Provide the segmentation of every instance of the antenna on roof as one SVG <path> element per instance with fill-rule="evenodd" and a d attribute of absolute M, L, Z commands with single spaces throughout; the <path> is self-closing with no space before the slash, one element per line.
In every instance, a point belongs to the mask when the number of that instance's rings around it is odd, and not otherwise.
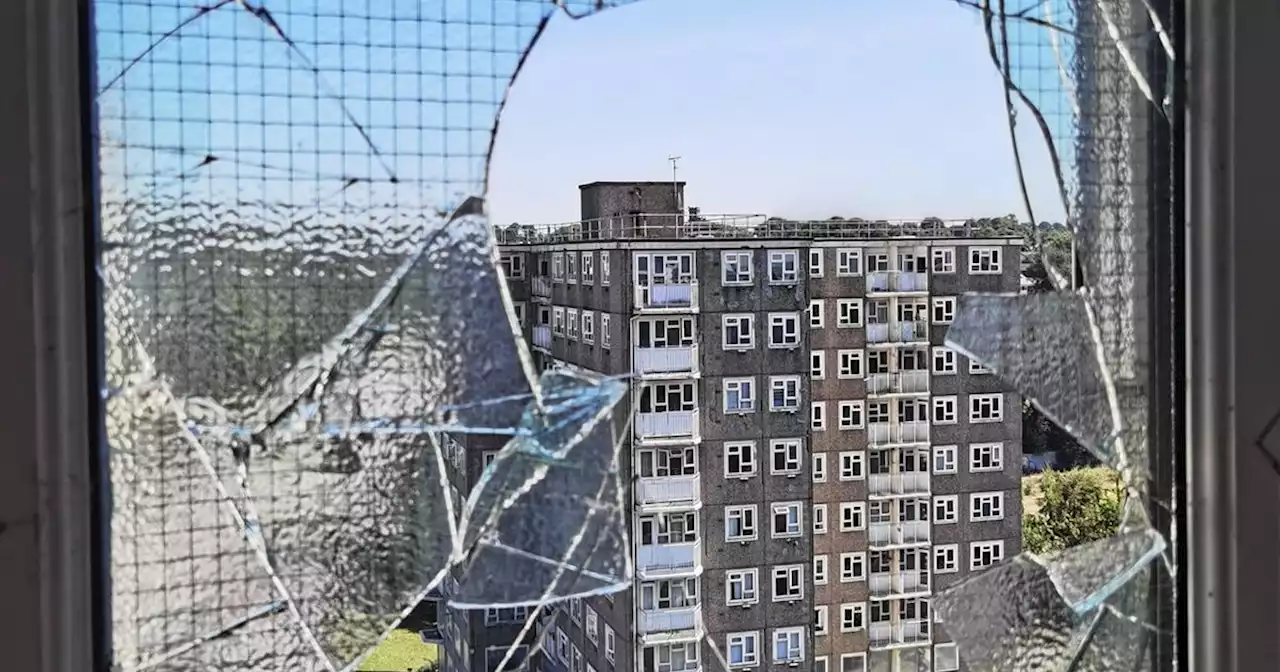
<path fill-rule="evenodd" d="M 676 155 L 672 155 L 667 158 L 672 163 L 672 176 L 673 192 L 676 208 L 679 212 L 683 213 L 683 205 L 681 202 L 677 176 L 678 172 L 678 161 L 683 157 Z"/>

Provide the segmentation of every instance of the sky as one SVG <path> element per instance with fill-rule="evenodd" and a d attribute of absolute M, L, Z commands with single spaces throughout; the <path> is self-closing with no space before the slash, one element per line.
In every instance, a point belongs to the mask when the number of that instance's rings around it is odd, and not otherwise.
<path fill-rule="evenodd" d="M 679 155 L 679 179 L 687 181 L 686 203 L 707 213 L 764 214 L 796 218 L 859 217 L 878 218 L 1025 216 L 1015 168 L 1000 77 L 991 62 L 979 14 L 944 0 L 644 0 L 577 21 L 558 14 L 533 51 L 509 95 L 490 168 L 490 216 L 495 223 L 552 223 L 578 218 L 578 184 L 599 180 L 670 180 L 670 155 Z M 1062 210 L 1042 137 L 1029 116 L 1021 114 L 1019 136 L 1037 219 L 1061 221 Z"/>

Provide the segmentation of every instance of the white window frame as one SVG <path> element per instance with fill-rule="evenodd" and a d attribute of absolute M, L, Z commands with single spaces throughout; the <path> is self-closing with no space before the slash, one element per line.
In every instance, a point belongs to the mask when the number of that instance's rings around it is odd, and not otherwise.
<path fill-rule="evenodd" d="M 813 576 L 813 581 L 815 585 L 826 585 L 828 582 L 829 556 L 825 554 L 818 554 L 813 556 L 813 566 L 812 570 Z"/>
<path fill-rule="evenodd" d="M 990 540 L 988 541 L 976 541 L 970 543 L 969 554 L 970 561 L 969 568 L 971 572 L 984 570 L 1001 562 L 1004 558 L 1004 540 Z M 979 563 L 979 558 L 988 551 L 992 559 L 990 563 Z"/>
<path fill-rule="evenodd" d="M 611 317 L 609 313 L 600 313 L 600 346 L 604 349 L 611 349 Z"/>
<path fill-rule="evenodd" d="M 513 309 L 517 322 L 522 328 L 526 326 L 526 306 L 524 302 L 513 302 Z"/>
<path fill-rule="evenodd" d="M 840 502 L 840 532 L 852 532 L 865 530 L 867 526 L 867 519 L 866 502 Z"/>
<path fill-rule="evenodd" d="M 722 402 L 723 412 L 727 415 L 744 415 L 756 412 L 754 386 L 756 379 L 752 377 L 723 379 L 722 388 L 723 395 Z M 738 396 L 738 405 L 732 408 L 729 403 L 731 392 Z"/>
<path fill-rule="evenodd" d="M 840 606 L 841 615 L 840 632 L 845 633 L 858 632 L 866 629 L 867 623 L 867 607 L 866 602 L 853 602 L 851 603 L 842 603 Z"/>
<path fill-rule="evenodd" d="M 969 414 L 969 424 L 992 423 L 998 423 L 1003 421 L 1004 393 L 989 393 L 987 394 L 970 394 L 968 398 Z M 984 405 L 989 406 L 990 413 L 981 413 Z"/>
<path fill-rule="evenodd" d="M 813 672 L 830 672 L 829 667 L 829 661 L 828 656 L 816 656 L 814 659 L 814 663 Z"/>
<path fill-rule="evenodd" d="M 769 376 L 769 411 L 774 412 L 795 412 L 799 410 L 801 403 L 801 386 L 802 382 L 800 376 Z M 782 394 L 782 403 L 778 404 L 778 398 L 777 394 L 780 390 Z"/>
<path fill-rule="evenodd" d="M 812 505 L 813 531 L 814 535 L 826 534 L 828 529 L 827 520 L 827 504 L 822 503 Z"/>
<path fill-rule="evenodd" d="M 811 365 L 810 376 L 812 380 L 821 380 L 825 378 L 825 350 L 810 350 Z"/>
<path fill-rule="evenodd" d="M 768 314 L 768 336 L 770 349 L 795 349 L 799 347 L 801 342 L 800 319 L 799 313 L 793 312 L 774 312 Z M 793 342 L 789 339 L 777 344 L 773 339 L 775 323 L 782 325 L 784 332 L 784 337 L 790 335 L 794 337 Z M 786 329 L 788 322 L 794 327 L 790 330 Z"/>
<path fill-rule="evenodd" d="M 827 454 L 823 452 L 814 452 L 810 455 L 811 463 L 812 479 L 814 483 L 825 483 L 827 479 Z"/>
<path fill-rule="evenodd" d="M 732 478 L 745 479 L 756 476 L 759 471 L 759 458 L 755 442 L 747 441 L 726 442 L 723 446 L 724 454 L 724 475 L 726 479 Z M 747 471 L 730 472 L 730 456 L 737 453 L 740 465 L 744 463 L 750 465 Z M 749 459 L 743 459 L 744 449 L 746 454 Z"/>
<path fill-rule="evenodd" d="M 579 255 L 577 251 L 565 251 L 565 262 L 566 282 L 569 284 L 577 284 L 579 279 L 578 272 L 578 259 Z"/>
<path fill-rule="evenodd" d="M 595 251 L 588 250 L 582 252 L 581 259 L 581 280 L 583 284 L 594 284 L 595 278 Z"/>
<path fill-rule="evenodd" d="M 968 373 L 971 375 L 981 375 L 994 373 L 994 370 L 984 365 L 980 362 L 972 358 L 968 358 Z"/>
<path fill-rule="evenodd" d="M 609 251 L 605 250 L 601 250 L 600 255 L 600 262 L 599 266 L 600 274 L 600 280 L 599 284 L 602 286 L 606 286 L 610 285 L 611 275 Z"/>
<path fill-rule="evenodd" d="M 855 248 L 838 248 L 836 255 L 837 259 L 836 272 L 836 277 L 857 277 L 863 275 L 863 255 L 862 250 Z"/>
<path fill-rule="evenodd" d="M 943 425 L 956 424 L 958 421 L 958 397 L 954 395 L 933 396 L 932 401 L 931 417 L 933 425 Z"/>
<path fill-rule="evenodd" d="M 840 557 L 840 583 L 853 583 L 866 581 L 867 577 L 867 553 L 861 551 L 857 552 L 852 552 L 842 553 Z"/>
<path fill-rule="evenodd" d="M 988 522 L 1004 520 L 1005 516 L 1005 492 L 976 492 L 969 495 L 969 522 Z M 990 508 L 990 513 L 982 513 L 983 507 Z"/>
<path fill-rule="evenodd" d="M 595 322 L 594 318 L 595 316 L 593 311 L 583 310 L 581 314 L 581 339 L 584 344 L 594 344 L 595 340 L 595 330 L 594 326 Z"/>
<path fill-rule="evenodd" d="M 578 341 L 578 324 L 579 314 L 577 309 L 571 308 L 565 308 L 565 334 L 567 339 Z"/>
<path fill-rule="evenodd" d="M 949 296 L 944 297 L 932 297 L 930 315 L 931 323 L 935 325 L 944 325 L 951 324 L 954 320 L 957 307 L 957 297 Z M 941 311 L 941 317 L 938 315 Z"/>
<path fill-rule="evenodd" d="M 864 306 L 864 299 L 850 298 L 837 299 L 837 328 L 859 328 L 863 326 L 865 321 Z M 851 313 L 855 319 L 849 319 Z"/>
<path fill-rule="evenodd" d="M 565 278 L 564 252 L 555 252 L 551 254 L 552 277 L 553 282 L 563 282 Z"/>
<path fill-rule="evenodd" d="M 732 505 L 724 507 L 724 537 L 726 543 L 738 543 L 756 541 L 759 537 L 758 506 L 753 504 L 748 505 Z M 731 535 L 730 528 L 730 521 L 734 518 L 738 518 L 740 530 L 744 534 Z"/>
<path fill-rule="evenodd" d="M 931 469 L 933 474 L 938 475 L 958 473 L 958 457 L 957 459 L 958 447 L 955 445 L 939 445 L 933 446 L 931 458 Z M 939 464 L 944 465 L 940 469 Z"/>
<path fill-rule="evenodd" d="M 611 664 L 615 662 L 616 638 L 615 631 L 608 623 L 604 624 L 605 658 Z"/>
<path fill-rule="evenodd" d="M 865 400 L 847 400 L 838 402 L 838 428 L 843 431 L 865 429 L 866 417 Z"/>
<path fill-rule="evenodd" d="M 867 672 L 867 652 L 859 652 L 857 653 L 849 653 L 841 654 L 840 661 L 840 667 L 838 672 Z M 861 665 L 859 669 L 846 664 L 845 660 L 861 660 Z"/>
<path fill-rule="evenodd" d="M 738 668 L 757 667 L 760 662 L 759 641 L 760 635 L 759 631 L 727 633 L 726 637 L 726 661 L 730 668 Z M 742 652 L 742 660 L 734 662 L 734 647 L 739 647 Z"/>
<path fill-rule="evenodd" d="M 970 275 L 998 275 L 1002 273 L 1003 250 L 999 247 L 983 246 L 971 246 L 968 251 L 968 271 Z"/>
<path fill-rule="evenodd" d="M 957 373 L 956 358 L 956 352 L 945 346 L 935 346 L 932 348 L 931 361 L 931 370 L 934 375 L 953 375 Z"/>
<path fill-rule="evenodd" d="M 774 663 L 795 663 L 802 662 L 805 658 L 806 631 L 805 627 L 786 627 L 775 629 L 772 640 L 772 658 Z M 779 643 L 785 643 L 789 656 L 781 658 L 777 656 Z M 794 643 L 794 648 L 790 645 Z"/>
<path fill-rule="evenodd" d="M 959 565 L 959 546 L 955 544 L 934 545 L 932 556 L 933 572 L 936 574 L 944 574 L 957 573 Z"/>
<path fill-rule="evenodd" d="M 768 285 L 793 285 L 799 282 L 799 253 L 795 250 L 768 250 Z M 773 271 L 775 263 L 781 264 L 781 279 L 775 279 Z M 787 271 L 788 257 L 790 261 L 791 271 Z"/>
<path fill-rule="evenodd" d="M 599 646 L 599 620 L 598 613 L 588 604 L 585 608 L 585 626 L 587 639 L 594 645 Z"/>
<path fill-rule="evenodd" d="M 823 277 L 824 271 L 824 250 L 821 248 L 810 248 L 809 253 L 809 277 L 814 278 L 819 278 Z"/>
<path fill-rule="evenodd" d="M 815 605 L 815 610 L 814 625 L 813 625 L 815 637 L 828 635 L 829 631 L 828 605 Z M 816 580 L 814 585 L 820 585 Z M 815 563 L 819 558 L 815 557 Z"/>
<path fill-rule="evenodd" d="M 930 272 L 934 274 L 954 274 L 956 270 L 956 248 L 952 247 L 935 247 L 931 249 L 931 259 Z"/>
<path fill-rule="evenodd" d="M 958 672 L 960 668 L 959 661 L 958 646 L 954 643 L 940 643 L 935 645 L 933 653 L 933 672 Z M 945 664 L 943 661 L 944 654 L 946 658 Z"/>
<path fill-rule="evenodd" d="M 781 539 L 801 537 L 804 531 L 803 514 L 803 507 L 801 502 L 776 502 L 771 505 L 771 517 L 770 521 L 771 533 L 771 539 Z M 787 517 L 786 529 L 781 532 L 778 531 L 777 525 L 780 514 Z M 795 527 L 791 530 L 790 519 L 794 513 Z"/>
<path fill-rule="evenodd" d="M 970 473 L 980 473 L 999 472 L 1003 471 L 1004 442 L 977 442 L 969 444 L 968 466 Z M 982 464 L 989 461 L 991 464 Z"/>
<path fill-rule="evenodd" d="M 552 334 L 558 336 L 564 336 L 565 332 L 565 308 L 556 306 L 552 308 Z"/>
<path fill-rule="evenodd" d="M 811 431 L 825 431 L 827 418 L 826 409 L 826 402 L 822 401 L 811 402 L 811 415 L 810 427 Z"/>
<path fill-rule="evenodd" d="M 771 590 L 773 602 L 792 602 L 804 600 L 804 589 L 803 564 L 773 566 L 771 573 Z M 794 590 L 786 594 L 779 594 L 776 589 L 780 578 L 785 578 Z"/>
<path fill-rule="evenodd" d="M 856 450 L 838 452 L 838 472 L 837 477 L 839 481 L 846 482 L 866 480 L 866 462 L 865 451 Z"/>
<path fill-rule="evenodd" d="M 754 349 L 754 320 L 752 314 L 727 314 L 722 316 L 722 346 L 723 350 L 742 351 Z M 728 343 L 729 327 L 730 323 L 735 323 L 740 343 L 734 344 Z M 745 339 L 742 336 L 742 324 L 747 326 Z"/>
<path fill-rule="evenodd" d="M 957 495 L 939 495 L 933 497 L 932 524 L 937 525 L 956 524 L 959 520 L 959 500 Z"/>
<path fill-rule="evenodd" d="M 725 580 L 725 598 L 727 606 L 738 606 L 753 605 L 759 603 L 759 577 L 757 568 L 746 568 L 744 569 L 731 569 L 726 571 Z M 740 583 L 742 587 L 742 598 L 733 598 L 733 583 Z"/>
<path fill-rule="evenodd" d="M 837 351 L 837 379 L 860 379 L 865 376 L 866 366 L 865 350 L 860 349 L 842 349 Z"/>
<path fill-rule="evenodd" d="M 727 250 L 721 252 L 721 285 L 726 286 L 737 287 L 753 285 L 753 253 L 748 250 Z M 731 278 L 729 273 L 732 264 L 736 276 Z"/>
<path fill-rule="evenodd" d="M 811 299 L 809 305 L 808 311 L 809 319 L 809 327 L 812 329 L 821 329 L 824 325 L 824 299 Z"/>
<path fill-rule="evenodd" d="M 784 438 L 780 439 L 771 439 L 770 444 L 770 471 L 771 475 L 792 476 L 798 476 L 803 468 L 803 441 L 798 438 Z M 787 465 L 782 470 L 777 469 L 777 457 L 781 453 Z"/>

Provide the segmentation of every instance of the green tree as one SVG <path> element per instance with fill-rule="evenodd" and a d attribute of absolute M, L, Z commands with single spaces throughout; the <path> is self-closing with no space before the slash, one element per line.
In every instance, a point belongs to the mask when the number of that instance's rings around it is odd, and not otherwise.
<path fill-rule="evenodd" d="M 1032 489 L 1031 495 L 1039 500 L 1039 510 L 1023 516 L 1023 543 L 1026 550 L 1036 553 L 1046 553 L 1062 550 L 1112 535 L 1119 528 L 1124 491 L 1123 485 L 1117 472 L 1100 469 L 1079 469 L 1067 471 L 1050 471 L 1041 476 L 1037 487 Z"/>

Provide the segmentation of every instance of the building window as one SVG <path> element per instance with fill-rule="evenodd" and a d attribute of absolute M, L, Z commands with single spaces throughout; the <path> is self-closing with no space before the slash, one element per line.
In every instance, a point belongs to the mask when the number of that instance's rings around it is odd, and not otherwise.
<path fill-rule="evenodd" d="M 853 401 L 840 401 L 838 406 L 839 410 L 839 429 L 844 430 L 860 429 L 864 427 L 864 401 L 860 400 Z"/>
<path fill-rule="evenodd" d="M 866 652 L 859 652 L 861 653 L 841 654 L 840 665 L 840 672 L 866 672 Z"/>
<path fill-rule="evenodd" d="M 565 332 L 565 310 L 561 307 L 553 307 L 552 312 L 553 317 L 552 326 L 552 333 L 559 336 L 563 336 Z"/>
<path fill-rule="evenodd" d="M 865 552 L 841 553 L 841 571 L 840 582 L 845 583 L 865 581 L 866 577 L 866 556 Z"/>
<path fill-rule="evenodd" d="M 866 525 L 866 507 L 865 502 L 845 502 L 840 504 L 841 522 L 841 532 L 847 532 L 864 530 Z"/>
<path fill-rule="evenodd" d="M 611 349 L 611 319 L 609 314 L 603 313 L 600 316 L 600 344 L 603 349 Z"/>
<path fill-rule="evenodd" d="M 773 518 L 772 531 L 772 538 L 784 538 L 797 537 L 802 534 L 802 520 L 801 503 L 797 502 L 777 503 L 772 505 Z"/>
<path fill-rule="evenodd" d="M 738 414 L 754 412 L 754 379 L 750 378 L 736 378 L 723 380 L 724 398 L 724 412 Z"/>
<path fill-rule="evenodd" d="M 509 279 L 524 279 L 524 263 L 525 259 L 523 254 L 505 254 L 501 256 L 500 262 L 504 275 Z"/>
<path fill-rule="evenodd" d="M 955 315 L 957 302 L 955 297 L 934 297 L 932 300 L 932 320 L 933 324 L 949 324 L 953 322 Z"/>
<path fill-rule="evenodd" d="M 772 465 L 771 472 L 775 475 L 798 475 L 801 470 L 802 455 L 801 441 L 797 439 L 779 439 L 771 441 Z"/>
<path fill-rule="evenodd" d="M 958 648 L 956 644 L 952 643 L 938 644 L 934 647 L 934 661 L 933 668 L 934 672 L 956 672 L 960 669 L 959 662 Z"/>
<path fill-rule="evenodd" d="M 794 348 L 799 346 L 800 340 L 799 318 L 798 313 L 769 313 L 770 338 L 769 347 L 774 348 Z"/>
<path fill-rule="evenodd" d="M 758 643 L 759 633 L 755 632 L 728 633 L 726 649 L 728 653 L 728 663 L 730 667 L 753 667 L 758 665 L 759 661 Z"/>
<path fill-rule="evenodd" d="M 861 480 L 865 477 L 864 464 L 864 453 L 860 451 L 841 451 L 839 454 L 839 481 L 846 481 Z"/>
<path fill-rule="evenodd" d="M 935 446 L 933 449 L 933 474 L 954 474 L 957 470 L 957 447 L 953 445 L 946 446 Z"/>
<path fill-rule="evenodd" d="M 571 284 L 575 284 L 578 280 L 577 267 L 578 252 L 566 252 L 565 257 L 566 281 Z"/>
<path fill-rule="evenodd" d="M 814 607 L 814 636 L 822 636 L 828 634 L 828 607 L 824 605 Z M 815 562 L 818 560 L 815 557 Z"/>
<path fill-rule="evenodd" d="M 600 253 L 600 283 L 602 286 L 606 286 L 610 284 L 611 275 L 610 270 L 610 257 L 608 252 L 602 250 Z"/>
<path fill-rule="evenodd" d="M 934 519 L 934 524 L 938 525 L 947 524 L 952 524 L 958 522 L 958 496 L 954 495 L 946 495 L 933 497 Z"/>
<path fill-rule="evenodd" d="M 748 251 L 724 251 L 722 255 L 722 284 L 726 286 L 743 286 L 752 284 L 752 253 Z"/>
<path fill-rule="evenodd" d="M 990 492 L 986 493 L 970 493 L 969 518 L 970 522 L 984 522 L 1001 520 L 1005 517 L 1003 511 L 1004 499 L 1004 492 Z"/>
<path fill-rule="evenodd" d="M 827 530 L 827 504 L 813 504 L 813 523 L 814 527 L 813 531 L 814 535 L 825 534 Z"/>
<path fill-rule="evenodd" d="M 825 376 L 825 351 L 819 350 L 811 351 L 811 378 L 815 380 L 822 380 Z"/>
<path fill-rule="evenodd" d="M 754 345 L 752 322 L 752 316 L 748 314 L 741 314 L 737 315 L 724 315 L 722 319 L 723 333 L 722 343 L 725 350 L 743 350 L 752 349 Z"/>
<path fill-rule="evenodd" d="M 934 569 L 935 573 L 953 573 L 958 571 L 958 545 L 940 545 L 934 547 Z"/>
<path fill-rule="evenodd" d="M 562 628 L 556 631 L 557 637 L 557 657 L 564 662 L 568 663 L 571 659 L 568 635 Z"/>
<path fill-rule="evenodd" d="M 801 627 L 779 628 L 774 631 L 774 651 L 773 658 L 775 663 L 789 663 L 802 661 L 804 657 L 805 628 Z"/>
<path fill-rule="evenodd" d="M 564 264 L 564 253 L 560 252 L 552 253 L 552 277 L 553 281 L 560 282 L 564 280 L 565 273 Z"/>
<path fill-rule="evenodd" d="M 588 284 L 594 283 L 595 251 L 584 251 L 582 254 L 582 279 L 583 283 Z"/>
<path fill-rule="evenodd" d="M 773 568 L 772 574 L 773 578 L 773 601 L 778 602 L 799 600 L 803 598 L 803 565 L 788 565 Z"/>
<path fill-rule="evenodd" d="M 969 274 L 1001 274 L 1001 250 L 997 247 L 972 247 L 969 251 Z"/>
<path fill-rule="evenodd" d="M 822 299 L 815 299 L 810 301 L 808 312 L 809 314 L 809 323 L 811 328 L 816 329 L 821 329 L 824 325 L 824 313 L 823 311 L 824 303 Z"/>
<path fill-rule="evenodd" d="M 569 611 L 571 619 L 575 624 L 580 625 L 582 624 L 583 616 L 583 609 L 584 605 L 581 599 L 573 599 L 569 601 Z"/>
<path fill-rule="evenodd" d="M 811 429 L 814 431 L 823 431 L 826 427 L 826 406 L 825 402 L 811 402 Z"/>
<path fill-rule="evenodd" d="M 513 305 L 513 310 L 517 323 L 522 327 L 524 327 L 526 322 L 526 308 L 524 302 L 515 302 Z"/>
<path fill-rule="evenodd" d="M 1003 443 L 997 442 L 993 443 L 974 443 L 969 445 L 969 472 L 994 472 L 1003 470 Z"/>
<path fill-rule="evenodd" d="M 579 324 L 578 317 L 578 311 L 575 309 L 566 309 L 565 313 L 566 323 L 566 337 L 572 340 L 578 340 L 578 328 Z"/>
<path fill-rule="evenodd" d="M 812 474 L 813 482 L 818 483 L 825 482 L 827 477 L 827 455 L 824 453 L 814 453 L 811 455 L 812 467 Z"/>
<path fill-rule="evenodd" d="M 571 672 L 584 672 L 583 657 L 581 650 L 575 643 L 572 647 L 573 657 L 571 667 Z"/>
<path fill-rule="evenodd" d="M 851 379 L 862 378 L 864 374 L 864 352 L 861 350 L 838 350 L 838 378 L 843 379 Z"/>
<path fill-rule="evenodd" d="M 616 648 L 615 633 L 611 626 L 604 624 L 605 639 L 605 656 L 607 661 L 612 664 L 615 659 L 615 650 Z"/>
<path fill-rule="evenodd" d="M 758 577 L 757 568 L 730 570 L 726 571 L 726 603 L 731 606 L 739 606 L 758 602 L 757 581 Z"/>
<path fill-rule="evenodd" d="M 582 333 L 582 341 L 587 344 L 593 344 L 595 340 L 595 332 L 594 313 L 591 311 L 582 311 L 582 321 L 581 325 Z"/>
<path fill-rule="evenodd" d="M 838 277 L 844 277 L 857 276 L 862 274 L 862 260 L 861 251 L 857 249 L 839 249 L 837 252 L 837 268 L 836 273 Z"/>
<path fill-rule="evenodd" d="M 585 609 L 586 613 L 585 621 L 586 637 L 592 644 L 598 646 L 599 635 L 598 630 L 598 613 L 588 605 Z"/>
<path fill-rule="evenodd" d="M 949 274 L 955 272 L 955 248 L 950 247 L 932 248 L 932 272 L 938 274 Z"/>
<path fill-rule="evenodd" d="M 828 660 L 827 656 L 819 656 L 814 659 L 814 663 L 813 672 L 829 672 L 828 665 Z"/>
<path fill-rule="evenodd" d="M 757 530 L 755 522 L 756 510 L 756 505 L 725 506 L 725 542 L 737 542 L 752 541 L 757 539 Z"/>
<path fill-rule="evenodd" d="M 933 349 L 933 373 L 939 375 L 956 374 L 956 353 L 952 350 L 944 346 L 935 346 Z"/>
<path fill-rule="evenodd" d="M 949 424 L 953 424 L 957 422 L 957 396 L 939 396 L 932 399 L 933 407 L 933 423 L 936 425 Z"/>
<path fill-rule="evenodd" d="M 862 602 L 856 603 L 845 603 L 841 605 L 841 632 L 852 632 L 863 630 L 866 626 L 866 603 Z"/>
<path fill-rule="evenodd" d="M 969 364 L 968 369 L 969 373 L 974 375 L 989 374 L 993 373 L 992 369 L 984 365 L 980 362 L 971 358 L 968 358 Z"/>
<path fill-rule="evenodd" d="M 837 328 L 850 328 L 861 327 L 863 324 L 863 299 L 837 299 Z"/>
<path fill-rule="evenodd" d="M 724 447 L 725 453 L 725 477 L 730 478 L 743 478 L 754 476 L 757 470 L 754 452 L 755 444 L 751 442 L 739 442 L 735 443 L 726 443 Z"/>
<path fill-rule="evenodd" d="M 769 251 L 769 284 L 795 284 L 798 279 L 798 253 L 794 251 Z"/>
<path fill-rule="evenodd" d="M 1003 558 L 1004 543 L 1001 539 L 996 541 L 974 542 L 970 544 L 970 571 L 979 571 L 1000 562 Z"/>
<path fill-rule="evenodd" d="M 793 412 L 799 409 L 800 403 L 800 384 L 801 380 L 799 376 L 771 376 L 770 381 L 770 410 L 777 412 Z"/>
<path fill-rule="evenodd" d="M 999 393 L 993 394 L 974 394 L 969 396 L 969 423 L 980 423 L 999 422 L 1003 420 L 1003 395 Z"/>
<path fill-rule="evenodd" d="M 501 623 L 518 623 L 522 624 L 528 619 L 528 607 L 516 607 L 514 608 L 500 608 L 486 609 L 485 614 L 485 625 L 491 625 Z"/>
<path fill-rule="evenodd" d="M 823 250 L 814 248 L 809 250 L 809 276 L 815 278 L 822 278 L 824 271 L 824 267 Z"/>
<path fill-rule="evenodd" d="M 874 424 L 885 423 L 889 422 L 890 417 L 889 410 L 889 403 L 885 401 L 871 403 L 868 412 L 868 422 Z M 910 407 L 905 401 L 904 402 L 904 407 Z"/>
<path fill-rule="evenodd" d="M 816 585 L 825 585 L 828 580 L 828 555 L 815 555 L 813 558 L 813 580 Z"/>

